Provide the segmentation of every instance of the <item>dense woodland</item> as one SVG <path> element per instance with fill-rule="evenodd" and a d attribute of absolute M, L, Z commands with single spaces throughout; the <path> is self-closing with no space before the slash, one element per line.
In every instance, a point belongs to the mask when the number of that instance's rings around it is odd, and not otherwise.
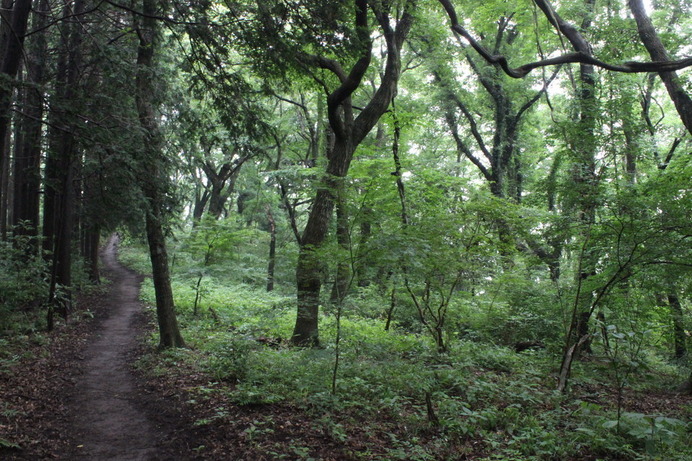
<path fill-rule="evenodd" d="M 310 427 L 343 448 L 329 459 L 690 459 L 690 423 L 692 300 L 692 4 L 689 0 L 613 1 L 350 0 L 346 1 L 2 0 L 0 34 L 0 369 L 7 373 L 23 342 L 77 319 L 79 294 L 100 282 L 98 247 L 111 233 L 120 233 L 122 261 L 148 275 L 142 292 L 158 328 L 142 367 L 162 376 L 187 368 L 209 377 L 194 395 L 219 394 L 234 405 L 259 408 L 254 426 L 242 434 L 270 459 L 323 459 L 295 434 L 281 441 L 271 418 L 289 410 L 315 423 Z M 667 405 L 640 405 L 647 395 L 667 395 Z M 198 424 L 220 425 L 227 416 L 221 409 Z M 0 418 L 10 419 L 14 410 L 0 405 Z"/>

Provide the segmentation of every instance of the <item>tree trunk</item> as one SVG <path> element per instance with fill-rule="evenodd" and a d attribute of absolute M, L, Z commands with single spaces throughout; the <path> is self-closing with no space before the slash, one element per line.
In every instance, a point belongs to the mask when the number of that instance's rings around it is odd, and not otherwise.
<path fill-rule="evenodd" d="M 224 190 L 225 184 L 225 180 L 222 181 L 217 178 L 211 179 L 210 177 L 211 187 L 211 191 L 209 197 L 209 206 L 208 211 L 210 215 L 217 219 L 221 217 L 225 209 L 225 204 L 227 197 Z"/>
<path fill-rule="evenodd" d="M 0 240 L 4 242 L 7 238 L 8 225 L 11 218 L 8 216 L 10 198 L 9 194 L 10 188 L 10 177 L 9 173 L 10 167 L 10 156 L 7 155 L 0 159 Z M 11 143 L 10 134 L 8 131 L 0 141 L 0 142 L 4 147 L 4 151 L 9 153 L 11 149 Z"/>
<path fill-rule="evenodd" d="M 47 50 L 46 34 L 43 30 L 46 25 L 50 6 L 47 0 L 40 0 L 38 13 L 33 16 L 33 27 L 39 31 L 32 38 L 31 42 L 27 46 L 27 80 L 33 84 L 35 88 L 27 88 L 23 90 L 23 110 L 27 115 L 22 122 L 22 142 L 15 153 L 15 159 L 13 172 L 14 180 L 13 215 L 13 224 L 16 234 L 34 237 L 38 235 L 39 223 L 39 211 L 41 179 L 41 150 L 43 107 L 43 94 L 39 89 L 44 82 L 45 66 Z M 33 251 L 39 251 L 37 245 Z"/>
<path fill-rule="evenodd" d="M 204 213 L 205 208 L 208 202 L 210 195 L 208 190 L 204 189 L 203 191 L 201 190 L 202 186 L 198 184 L 196 186 L 194 207 L 193 208 L 193 226 L 195 226 L 201 219 Z"/>
<path fill-rule="evenodd" d="M 337 265 L 334 282 L 330 298 L 330 302 L 335 303 L 340 303 L 345 298 L 349 285 L 351 274 L 351 265 L 349 253 L 350 249 L 349 220 L 345 200 L 345 188 L 342 182 L 337 192 L 336 215 L 336 236 L 340 254 L 337 258 Z"/>
<path fill-rule="evenodd" d="M 62 49 L 57 78 L 54 120 L 60 129 L 53 128 L 51 146 L 53 162 L 49 177 L 47 171 L 47 188 L 52 190 L 45 192 L 52 194 L 52 232 L 50 241 L 53 259 L 49 298 L 50 309 L 56 308 L 66 319 L 72 304 L 71 277 L 73 234 L 75 229 L 76 183 L 76 174 L 78 158 L 75 131 L 78 123 L 71 111 L 65 109 L 66 104 L 77 105 L 78 93 L 77 89 L 81 64 L 82 29 L 79 25 L 81 14 L 84 10 L 84 0 L 76 0 L 72 11 L 65 6 L 65 11 L 75 12 L 75 22 L 65 23 L 62 32 Z M 50 310 L 49 317 L 53 314 Z"/>
<path fill-rule="evenodd" d="M 668 61 L 670 58 L 653 25 L 644 8 L 643 0 L 628 0 L 629 7 L 635 18 L 639 35 L 650 56 L 653 61 Z M 659 74 L 670 96 L 683 123 L 689 132 L 692 133 L 692 100 L 681 84 L 675 72 L 660 72 Z"/>
<path fill-rule="evenodd" d="M 62 132 L 58 127 L 66 127 L 59 109 L 63 104 L 67 75 L 67 38 L 69 34 L 64 29 L 61 33 L 62 38 L 58 52 L 56 70 L 54 81 L 55 90 L 51 98 L 49 118 L 48 145 L 45 162 L 44 173 L 43 222 L 42 228 L 43 238 L 42 244 L 44 255 L 48 258 L 53 258 L 59 217 L 60 195 L 60 188 L 62 173 L 60 169 L 60 143 Z M 68 10 L 63 7 L 63 14 L 68 15 Z"/>
<path fill-rule="evenodd" d="M 584 242 L 575 283 L 577 287 L 570 328 L 566 337 L 558 386 L 561 391 L 566 389 L 573 361 L 579 357 L 580 351 L 590 348 L 589 322 L 592 311 L 592 294 L 588 287 L 588 280 L 595 272 L 596 256 L 587 248 L 591 231 L 591 226 L 595 218 L 598 188 L 595 167 L 596 140 L 595 133 L 597 103 L 595 93 L 596 74 L 593 64 L 580 64 L 579 85 L 576 98 L 579 105 L 578 125 L 577 136 L 569 141 L 572 146 L 572 179 L 574 196 L 565 209 L 575 208 L 579 211 L 578 218 L 582 225 L 581 237 Z M 555 11 L 548 0 L 537 0 L 536 4 L 544 13 L 549 22 L 567 38 L 575 51 L 591 55 L 591 47 L 577 28 L 563 20 Z M 580 29 L 585 30 L 590 27 L 594 0 L 585 0 L 586 10 Z"/>
<path fill-rule="evenodd" d="M 671 291 L 667 296 L 668 303 L 670 308 L 673 325 L 674 347 L 674 357 L 677 359 L 681 359 L 687 355 L 686 332 L 685 333 L 683 312 L 681 304 L 677 294 Z"/>
<path fill-rule="evenodd" d="M 140 122 L 144 133 L 144 143 L 143 150 L 146 178 L 141 179 L 143 192 L 148 201 L 146 213 L 146 229 L 151 261 L 157 308 L 157 315 L 160 337 L 159 348 L 184 347 L 185 343 L 180 333 L 175 313 L 173 295 L 170 278 L 166 245 L 163 229 L 163 210 L 161 182 L 166 180 L 162 165 L 161 139 L 153 99 L 155 93 L 153 87 L 154 53 L 156 48 L 157 28 L 157 0 L 143 0 L 143 13 L 138 30 L 139 40 L 137 59 L 136 94 L 136 104 Z"/>
<path fill-rule="evenodd" d="M 214 165 L 210 162 L 206 162 L 202 166 L 211 186 L 209 193 L 209 214 L 218 220 L 226 211 L 226 203 L 231 194 L 234 192 L 236 181 L 242 166 L 247 158 L 241 158 L 236 161 L 223 164 L 217 173 Z"/>
<path fill-rule="evenodd" d="M 329 189 L 321 188 L 317 192 L 304 233 L 301 238 L 301 243 L 296 271 L 297 295 L 297 315 L 292 340 L 294 344 L 304 346 L 315 346 L 319 345 L 318 320 L 318 310 L 321 287 L 322 264 L 316 251 L 325 239 L 334 204 L 334 197 Z M 333 183 L 335 179 L 327 178 L 326 182 Z"/>
<path fill-rule="evenodd" d="M 367 270 L 370 265 L 367 256 L 367 244 L 372 234 L 372 224 L 370 220 L 371 218 L 372 210 L 366 207 L 361 210 L 361 212 L 360 235 L 358 246 L 358 252 L 356 262 L 357 285 L 360 287 L 365 287 L 369 286 L 371 282 Z"/>
<path fill-rule="evenodd" d="M 93 224 L 85 230 L 85 250 L 84 255 L 86 260 L 89 279 L 93 284 L 100 284 L 99 256 L 100 236 L 100 226 Z"/>
<path fill-rule="evenodd" d="M 10 166 L 8 145 L 4 141 L 9 132 L 11 116 L 10 111 L 14 89 L 12 82 L 17 75 L 23 54 L 23 46 L 32 0 L 15 0 L 11 13 L 5 10 L 2 15 L 3 23 L 8 25 L 3 28 L 2 43 L 0 43 L 1 51 L 0 73 L 6 81 L 0 87 L 0 168 L 4 173 L 8 173 Z M 0 174 L 0 203 L 5 203 L 4 212 L 0 216 L 0 226 L 6 231 L 7 219 L 7 213 L 9 201 L 7 195 L 9 191 L 7 174 Z M 3 6 L 9 6 L 7 2 L 3 2 Z"/>
<path fill-rule="evenodd" d="M 316 252 L 325 240 L 335 203 L 336 193 L 348 171 L 354 151 L 388 108 L 396 92 L 401 69 L 400 50 L 412 24 L 412 17 L 408 11 L 409 3 L 405 4 L 403 13 L 394 31 L 391 27 L 391 21 L 387 12 L 377 11 L 376 15 L 387 45 L 387 55 L 384 74 L 379 87 L 368 103 L 354 120 L 350 97 L 359 85 L 370 64 L 372 42 L 367 22 L 368 2 L 364 0 L 356 0 L 355 25 L 363 48 L 361 56 L 339 87 L 328 96 L 328 118 L 335 137 L 334 146 L 330 154 L 323 184 L 318 188 L 301 241 L 299 256 L 296 270 L 297 292 L 297 311 L 296 322 L 291 342 L 296 345 L 314 346 L 319 344 L 318 323 L 318 314 L 321 284 L 321 271 L 322 265 Z"/>
<path fill-rule="evenodd" d="M 152 209 L 147 211 L 146 224 L 147 239 L 149 247 L 156 301 L 157 315 L 160 337 L 159 348 L 185 347 L 185 343 L 180 333 L 175 312 L 173 294 L 170 279 L 167 251 L 161 221 L 161 212 L 152 207 L 159 205 L 158 200 L 151 200 Z M 150 199 L 154 198 L 156 194 L 148 193 Z"/>
<path fill-rule="evenodd" d="M 267 206 L 267 216 L 269 224 L 270 232 L 270 241 L 268 263 L 267 280 L 267 284 L 266 289 L 268 292 L 273 291 L 274 287 L 274 279 L 276 256 L 276 225 L 271 209 Z"/>

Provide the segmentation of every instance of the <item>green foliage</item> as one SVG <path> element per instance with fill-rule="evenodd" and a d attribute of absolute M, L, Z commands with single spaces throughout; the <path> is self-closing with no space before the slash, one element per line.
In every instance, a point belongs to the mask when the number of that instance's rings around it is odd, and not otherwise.
<path fill-rule="evenodd" d="M 141 274 L 151 274 L 152 269 L 149 257 L 148 248 L 145 243 L 140 240 L 136 240 L 126 235 L 121 241 L 120 247 L 118 249 L 118 258 L 120 262 L 129 268 Z"/>
<path fill-rule="evenodd" d="M 578 415 L 583 418 L 581 423 L 575 429 L 580 441 L 590 443 L 595 451 L 603 453 L 614 453 L 625 452 L 634 457 L 639 450 L 643 451 L 646 455 L 655 459 L 684 459 L 685 453 L 690 441 L 690 430 L 689 423 L 676 418 L 630 412 L 625 412 L 618 416 L 611 413 L 601 414 L 597 405 L 581 402 Z"/>
<path fill-rule="evenodd" d="M 359 147 L 344 183 L 349 244 L 335 239 L 333 219 L 329 240 L 315 252 L 323 271 L 319 325 L 322 350 L 288 349 L 295 312 L 296 235 L 302 231 L 330 144 L 324 98 L 340 81 L 330 70 L 338 62 L 346 70 L 359 56 L 367 35 L 353 26 L 354 2 L 275 2 L 213 4 L 188 14 L 206 18 L 189 31 L 191 92 L 181 86 L 180 118 L 168 126 L 177 135 L 171 151 L 178 157 L 189 201 L 210 186 L 199 162 L 229 160 L 236 149 L 255 154 L 245 165 L 228 200 L 241 199 L 245 210 L 218 220 L 207 217 L 193 226 L 182 219 L 171 252 L 175 301 L 186 338 L 195 350 L 196 362 L 236 405 L 280 405 L 303 410 L 329 440 L 348 441 L 354 418 L 373 434 L 387 433 L 386 453 L 363 453 L 363 459 L 454 459 L 473 446 L 471 457 L 504 460 L 597 458 L 602 457 L 681 459 L 687 454 L 683 410 L 655 416 L 628 411 L 625 397 L 636 390 L 667 388 L 689 374 L 682 361 L 671 363 L 671 310 L 657 299 L 671 290 L 680 294 L 684 316 L 689 316 L 690 161 L 684 140 L 664 166 L 672 142 L 680 136 L 680 123 L 656 79 L 598 71 L 593 101 L 584 102 L 576 66 L 563 66 L 545 94 L 539 93 L 554 69 L 535 70 L 524 79 L 510 79 L 485 62 L 462 41 L 451 40 L 439 6 L 418 5 L 413 33 L 402 54 L 405 70 L 396 103 Z M 464 26 L 490 51 L 507 56 L 512 66 L 564 53 L 568 45 L 537 8 L 521 8 L 501 2 L 474 1 L 456 5 Z M 577 27 L 588 16 L 591 26 L 578 28 L 593 44 L 595 55 L 614 63 L 642 57 L 625 3 L 590 4 L 563 2 L 559 13 Z M 560 362 L 576 304 L 592 313 L 589 325 L 594 356 L 573 366 L 574 395 L 554 396 L 556 367 Z M 681 27 L 673 25 L 685 6 L 665 3 L 654 20 L 670 50 L 680 50 L 686 43 Z M 347 262 L 354 273 L 353 286 L 341 305 L 327 302 L 336 266 Z M 277 232 L 276 293 L 265 293 L 270 211 Z M 379 83 L 383 54 L 373 53 L 373 64 L 352 99 L 355 106 Z M 267 421 L 258 419 L 245 434 L 255 444 L 272 435 Z M 298 440 L 275 457 L 309 457 L 311 451 Z M 572 399 L 586 387 L 600 403 L 586 410 Z M 400 199 L 392 153 L 397 147 L 405 196 Z M 495 188 L 488 176 L 493 174 L 518 183 Z M 520 342 L 532 342 L 542 349 L 514 352 Z M 153 304 L 153 292 L 147 280 L 142 297 Z M 394 12 L 402 2 L 384 2 Z M 399 129 L 398 145 L 393 146 L 394 127 Z M 367 14 L 374 27 L 374 3 Z M 213 424 L 220 418 L 210 417 L 199 424 Z"/>
<path fill-rule="evenodd" d="M 246 378 L 248 367 L 248 360 L 251 350 L 253 344 L 250 340 L 229 338 L 226 342 L 214 344 L 209 351 L 210 357 L 205 367 L 214 379 L 232 382 L 237 381 L 241 381 Z"/>
<path fill-rule="evenodd" d="M 48 288 L 48 269 L 47 264 L 40 255 L 35 252 L 36 242 L 26 237 L 18 237 L 0 242 L 0 334 L 16 330 L 25 332 L 40 329 L 41 325 L 37 315 L 42 300 L 47 296 Z"/>

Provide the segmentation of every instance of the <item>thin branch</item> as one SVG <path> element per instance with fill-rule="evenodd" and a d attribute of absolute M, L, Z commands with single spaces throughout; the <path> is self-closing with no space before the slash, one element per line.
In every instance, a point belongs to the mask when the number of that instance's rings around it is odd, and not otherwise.
<path fill-rule="evenodd" d="M 461 138 L 458 131 L 457 125 L 449 109 L 444 116 L 451 131 L 457 147 L 457 150 L 462 152 L 481 172 L 488 182 L 492 180 L 492 176 L 490 172 L 477 157 L 476 158 Z M 483 145 L 480 147 L 485 151 Z"/>
<path fill-rule="evenodd" d="M 678 146 L 681 142 L 683 138 L 675 138 L 663 163 L 659 164 L 658 167 L 661 170 L 665 170 L 669 164 Z"/>
<path fill-rule="evenodd" d="M 515 124 L 517 124 L 524 113 L 538 101 L 542 95 L 546 93 L 548 87 L 556 77 L 561 69 L 562 66 L 558 66 L 550 77 L 546 80 L 544 80 L 543 87 L 528 101 L 523 105 L 517 113 L 514 119 Z"/>

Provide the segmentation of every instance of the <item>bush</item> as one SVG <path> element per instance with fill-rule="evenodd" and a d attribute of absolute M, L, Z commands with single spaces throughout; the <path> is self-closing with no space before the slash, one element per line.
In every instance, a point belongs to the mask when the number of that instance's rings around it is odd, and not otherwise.
<path fill-rule="evenodd" d="M 40 301 L 48 293 L 48 269 L 46 263 L 40 255 L 34 255 L 28 238 L 20 236 L 6 241 L 0 241 L 0 331 L 4 331 L 31 328 L 34 321 L 28 313 L 37 312 Z"/>

